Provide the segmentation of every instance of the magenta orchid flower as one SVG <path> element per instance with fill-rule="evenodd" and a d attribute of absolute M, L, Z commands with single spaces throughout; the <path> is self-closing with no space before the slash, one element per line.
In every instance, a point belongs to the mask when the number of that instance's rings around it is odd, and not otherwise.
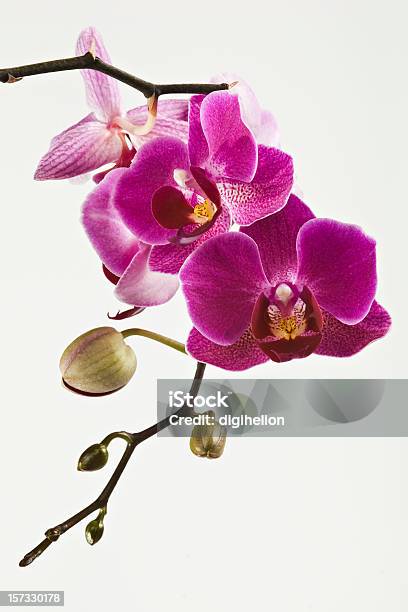
<path fill-rule="evenodd" d="M 293 183 L 293 162 L 290 156 L 275 148 L 257 144 L 254 135 L 242 119 L 239 98 L 227 92 L 216 92 L 205 96 L 194 96 L 190 101 L 188 146 L 178 138 L 162 137 L 145 144 L 136 156 L 128 170 L 118 180 L 113 198 L 115 206 L 126 226 L 139 240 L 154 245 L 150 259 L 152 269 L 175 274 L 191 252 L 210 237 L 228 231 L 232 222 L 247 224 L 279 210 L 285 205 Z M 88 235 L 93 233 L 92 227 L 87 227 Z"/>
<path fill-rule="evenodd" d="M 197 249 L 181 267 L 180 277 L 190 316 L 195 327 L 188 336 L 187 349 L 194 358 L 229 370 L 243 370 L 270 360 L 281 362 L 314 354 L 342 357 L 354 355 L 369 343 L 387 334 L 391 321 L 389 315 L 374 299 L 377 285 L 375 242 L 358 227 L 327 219 L 318 219 L 300 199 L 292 195 L 283 210 L 237 232 L 232 232 L 211 239 Z"/>
<path fill-rule="evenodd" d="M 187 100 L 174 100 L 158 101 L 158 116 L 154 125 L 148 120 L 147 106 L 139 107 L 123 113 L 120 94 L 116 80 L 106 75 L 92 70 L 82 70 L 88 104 L 93 111 L 77 123 L 53 138 L 50 148 L 38 165 L 35 175 L 36 180 L 65 179 L 88 173 L 108 164 L 113 164 L 117 167 L 128 167 L 135 153 L 134 146 L 138 147 L 148 140 L 159 135 L 173 134 L 183 140 L 187 140 L 187 114 L 188 104 Z M 77 55 L 82 55 L 89 51 L 93 52 L 105 62 L 110 63 L 110 58 L 100 35 L 95 28 L 90 27 L 82 31 L 78 39 L 76 49 Z M 100 181 L 105 173 L 95 179 Z"/>
<path fill-rule="evenodd" d="M 179 284 L 177 276 L 150 270 L 149 259 L 152 247 L 138 240 L 124 225 L 112 202 L 112 194 L 116 183 L 125 169 L 121 168 L 111 171 L 88 198 L 83 209 L 83 223 L 94 246 L 105 267 L 105 275 L 116 285 L 115 294 L 120 301 L 140 307 L 154 306 L 167 302 L 177 291 Z M 90 207 L 87 202 L 92 202 Z"/>
<path fill-rule="evenodd" d="M 247 91 L 244 87 L 240 95 L 223 95 L 195 96 L 190 103 L 190 132 L 188 146 L 176 137 L 160 137 L 146 143 L 138 152 L 129 168 L 104 181 L 87 199 L 83 208 L 83 223 L 87 234 L 105 267 L 105 272 L 119 278 L 116 293 L 118 298 L 130 304 L 146 305 L 145 298 L 141 301 L 135 277 L 124 273 L 140 243 L 153 245 L 146 260 L 146 269 L 159 274 L 161 291 L 155 303 L 161 303 L 170 298 L 176 284 L 171 285 L 168 274 L 177 274 L 184 261 L 198 246 L 210 238 L 229 230 L 231 225 L 231 210 L 237 202 L 235 191 L 239 191 L 243 198 L 242 212 L 248 223 L 254 218 L 279 209 L 286 203 L 293 181 L 293 160 L 283 152 L 256 143 L 254 135 L 244 122 L 250 123 L 251 109 L 254 117 L 258 111 L 251 93 L 247 95 L 248 102 L 243 94 Z M 222 180 L 225 184 L 225 198 L 221 199 L 219 188 Z M 199 165 L 191 166 L 191 156 L 195 156 Z M 110 203 L 101 212 L 101 201 Z M 267 134 L 258 130 L 258 136 L 267 138 Z"/>

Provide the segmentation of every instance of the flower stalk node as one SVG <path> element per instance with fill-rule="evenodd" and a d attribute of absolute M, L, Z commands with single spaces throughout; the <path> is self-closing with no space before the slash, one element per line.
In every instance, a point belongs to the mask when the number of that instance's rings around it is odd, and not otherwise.
<path fill-rule="evenodd" d="M 8 78 L 6 82 L 10 84 L 16 83 L 22 80 L 22 77 L 14 77 L 10 72 L 8 75 Z"/>
<path fill-rule="evenodd" d="M 59 528 L 51 528 L 46 531 L 44 535 L 51 542 L 56 542 L 59 538 L 61 534 L 61 529 Z"/>

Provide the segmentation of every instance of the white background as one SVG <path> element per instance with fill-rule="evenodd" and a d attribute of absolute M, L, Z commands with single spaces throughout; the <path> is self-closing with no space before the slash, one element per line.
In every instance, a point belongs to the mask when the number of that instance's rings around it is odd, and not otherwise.
<path fill-rule="evenodd" d="M 131 340 L 138 354 L 139 370 L 131 384 L 118 394 L 100 399 L 79 398 L 60 388 L 58 360 L 63 348 L 82 331 L 107 323 L 105 313 L 118 307 L 78 221 L 81 203 L 90 186 L 65 182 L 36 183 L 31 179 L 39 159 L 47 149 L 51 137 L 86 114 L 82 82 L 78 72 L 27 78 L 14 86 L 0 86 L 1 136 L 0 159 L 2 222 L 1 256 L 2 298 L 1 356 L 2 360 L 0 589 L 65 589 L 67 611 L 126 611 L 258 609 L 285 612 L 398 612 L 408 609 L 406 566 L 408 499 L 406 493 L 407 441 L 396 439 L 266 439 L 229 441 L 221 461 L 200 461 L 189 453 L 187 439 L 152 439 L 139 448 L 111 500 L 103 540 L 92 549 L 85 542 L 82 524 L 68 533 L 27 570 L 16 567 L 20 556 L 42 539 L 43 531 L 80 509 L 98 494 L 120 454 L 118 442 L 108 470 L 84 475 L 74 471 L 79 452 L 114 429 L 139 430 L 155 421 L 155 377 L 190 377 L 195 364 L 181 355 L 142 339 Z M 293 155 L 305 200 L 316 214 L 362 225 L 378 242 L 379 301 L 391 311 L 394 324 L 390 335 L 349 360 L 314 357 L 285 364 L 268 364 L 239 376 L 266 378 L 293 377 L 378 377 L 407 378 L 406 198 L 407 132 L 406 3 L 353 0 L 231 3 L 209 0 L 202 2 L 67 2 L 7 3 L 1 12 L 0 65 L 10 66 L 72 55 L 77 32 L 91 23 L 102 31 L 115 64 L 150 80 L 162 82 L 204 81 L 217 71 L 235 70 L 251 83 L 265 107 L 272 109 L 279 120 L 284 148 Z M 184 340 L 190 326 L 180 294 L 167 305 L 142 313 L 136 324 Z M 142 95 L 122 86 L 128 108 L 143 102 Z M 209 366 L 207 376 L 220 377 L 222 372 Z"/>

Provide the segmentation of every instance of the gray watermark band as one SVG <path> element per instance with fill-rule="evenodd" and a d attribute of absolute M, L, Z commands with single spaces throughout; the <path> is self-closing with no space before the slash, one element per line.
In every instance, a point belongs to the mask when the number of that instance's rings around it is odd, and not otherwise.
<path fill-rule="evenodd" d="M 408 380 L 404 379 L 257 379 L 204 379 L 196 398 L 189 397 L 190 379 L 158 379 L 157 384 L 157 416 L 159 420 L 174 414 L 187 402 L 196 417 L 195 421 L 173 418 L 171 426 L 161 431 L 158 436 L 190 436 L 193 426 L 199 424 L 198 417 L 212 410 L 215 415 L 215 419 L 228 429 L 228 436 L 275 437 L 379 437 L 408 436 Z"/>

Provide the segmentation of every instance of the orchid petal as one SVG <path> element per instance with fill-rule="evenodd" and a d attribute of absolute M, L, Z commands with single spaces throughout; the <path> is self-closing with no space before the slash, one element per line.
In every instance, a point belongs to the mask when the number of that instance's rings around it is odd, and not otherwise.
<path fill-rule="evenodd" d="M 115 289 L 115 294 L 118 299 L 129 304 L 136 304 L 141 307 L 153 306 L 162 304 L 170 300 L 177 291 L 179 284 L 177 276 L 151 271 L 148 265 L 148 261 L 151 249 L 151 245 L 139 244 L 139 250 L 134 256 L 131 262 L 121 277 Z"/>
<path fill-rule="evenodd" d="M 385 336 L 389 330 L 391 325 L 391 319 L 388 313 L 381 305 L 374 301 L 367 316 L 361 321 L 354 325 L 346 325 L 327 312 L 323 312 L 323 318 L 324 322 L 322 334 L 322 341 L 316 351 L 317 354 L 338 357 L 350 357 L 360 351 L 372 342 Z"/>
<path fill-rule="evenodd" d="M 277 123 L 275 117 L 268 111 L 262 110 L 260 105 L 254 92 L 247 82 L 238 75 L 234 73 L 221 73 L 211 78 L 211 83 L 235 83 L 233 87 L 229 90 L 230 95 L 237 96 L 239 101 L 242 120 L 251 131 L 256 139 L 257 144 L 263 144 L 269 146 L 278 146 L 280 140 Z"/>
<path fill-rule="evenodd" d="M 126 169 L 118 169 L 110 172 L 105 178 L 88 196 L 83 206 L 82 213 L 82 222 L 88 237 L 103 263 L 110 272 L 118 276 L 122 275 L 132 260 L 134 256 L 140 249 L 140 243 L 125 225 L 112 203 L 112 193 L 119 178 Z"/>
<path fill-rule="evenodd" d="M 233 344 L 227 346 L 223 346 L 215 343 L 199 333 L 197 329 L 193 328 L 189 335 L 186 346 L 187 352 L 196 360 L 216 366 L 231 371 L 240 371 L 245 370 L 257 365 L 267 362 L 269 358 L 264 352 L 260 350 L 249 329 Z"/>
<path fill-rule="evenodd" d="M 236 342 L 249 326 L 252 311 L 258 295 L 269 285 L 262 268 L 257 246 L 251 238 L 237 232 L 229 232 L 206 241 L 190 255 L 180 270 L 180 278 L 191 320 L 198 331 L 217 344 L 227 345 Z"/>
<path fill-rule="evenodd" d="M 152 140 L 145 144 L 137 153 L 131 166 L 121 176 L 116 187 L 114 197 L 115 205 L 127 227 L 142 241 L 151 244 L 167 244 L 169 238 L 175 235 L 175 231 L 163 228 L 154 218 L 152 210 L 152 199 L 156 190 L 164 186 L 178 187 L 174 177 L 174 169 L 187 170 L 189 166 L 187 148 L 183 142 L 175 138 L 163 137 Z"/>
<path fill-rule="evenodd" d="M 239 101 L 242 119 L 247 126 L 252 131 L 260 124 L 262 111 L 257 98 L 254 92 L 247 82 L 239 75 L 233 72 L 223 72 L 211 77 L 210 82 L 215 83 L 223 83 L 234 84 L 229 90 L 229 95 L 236 96 Z"/>
<path fill-rule="evenodd" d="M 108 123 L 121 114 L 121 102 L 119 90 L 116 80 L 98 71 L 88 69 L 86 70 L 81 70 L 86 89 L 87 103 L 96 114 L 98 119 Z M 103 61 L 110 64 L 111 60 L 107 51 L 104 45 L 102 37 L 94 27 L 89 27 L 81 32 L 77 41 L 76 50 L 76 55 L 83 55 L 88 52 L 92 52 Z"/>
<path fill-rule="evenodd" d="M 314 218 L 313 213 L 298 197 L 292 194 L 289 198 L 285 207 L 280 211 L 246 227 L 242 227 L 240 231 L 248 235 L 257 243 L 264 271 L 271 285 L 275 286 L 282 282 L 295 282 L 297 270 L 297 260 L 296 241 L 299 230 L 307 221 Z"/>
<path fill-rule="evenodd" d="M 95 115 L 91 114 L 52 139 L 49 150 L 40 161 L 34 176 L 35 180 L 65 179 L 84 174 L 93 170 L 97 169 L 106 164 L 115 162 L 120 156 L 122 151 L 122 141 L 118 134 L 107 129 L 104 124 L 96 120 Z"/>
<path fill-rule="evenodd" d="M 201 106 L 205 96 L 203 95 L 196 95 L 191 97 L 189 104 L 189 111 L 188 122 L 189 130 L 188 143 L 190 160 L 192 166 L 200 167 L 204 167 L 209 155 L 209 150 L 208 145 L 201 123 Z"/>
<path fill-rule="evenodd" d="M 224 177 L 244 181 L 251 181 L 255 174 L 258 161 L 258 152 L 256 142 L 250 130 L 246 127 L 241 118 L 238 100 L 226 91 L 218 91 L 206 96 L 202 103 L 200 113 L 202 126 L 209 148 L 209 158 L 206 165 L 215 177 Z"/>
<path fill-rule="evenodd" d="M 375 241 L 363 232 L 360 227 L 342 223 L 328 219 L 312 219 L 302 226 L 297 237 L 298 267 L 298 283 L 306 285 L 313 292 L 319 305 L 342 322 L 351 325 L 359 322 L 368 314 L 374 299 L 377 282 Z"/>
<path fill-rule="evenodd" d="M 227 232 L 231 225 L 231 219 L 227 209 L 223 208 L 221 214 L 216 221 L 213 226 L 209 229 L 193 243 L 185 245 L 181 245 L 171 244 L 154 246 L 151 252 L 149 263 L 152 270 L 174 274 L 178 273 L 182 265 L 189 255 L 194 251 L 202 244 L 212 237 Z"/>
<path fill-rule="evenodd" d="M 218 91 L 208 95 L 203 99 L 195 98 L 190 109 L 190 116 L 189 149 L 192 166 L 200 166 L 208 170 L 214 179 L 228 178 L 247 182 L 251 181 L 255 173 L 258 161 L 258 154 L 257 147 L 254 137 L 241 118 L 239 103 L 237 98 L 231 95 L 226 91 Z M 201 136 L 204 135 L 208 148 L 208 155 L 205 156 L 205 144 Z M 200 106 L 200 115 L 198 120 L 197 111 Z"/>
<path fill-rule="evenodd" d="M 169 136 L 176 137 L 186 143 L 188 139 L 188 124 L 184 121 L 173 119 L 168 119 L 160 117 L 156 117 L 154 126 L 147 134 L 141 135 L 135 134 L 129 131 L 129 135 L 133 144 L 139 149 L 144 144 L 155 138 L 163 136 Z M 144 125 L 145 120 L 141 119 L 140 122 L 134 115 L 131 121 L 136 125 Z M 143 117 L 147 117 L 147 113 L 146 115 L 139 114 Z M 127 131 L 125 127 L 123 131 Z"/>
<path fill-rule="evenodd" d="M 224 180 L 218 183 L 219 190 L 223 200 L 229 207 L 236 223 L 243 225 L 248 225 L 280 210 L 285 206 L 293 184 L 293 161 L 291 157 L 278 149 L 270 148 L 260 145 L 258 149 L 259 154 L 257 171 L 251 183 L 241 182 L 231 182 Z"/>
<path fill-rule="evenodd" d="M 187 123 L 188 117 L 188 107 L 189 101 L 185 99 L 158 99 L 157 116 L 166 119 L 170 119 L 182 121 Z M 127 111 L 127 115 L 130 120 L 135 120 L 136 123 L 143 123 L 147 117 L 147 109 L 146 104 Z"/>
<path fill-rule="evenodd" d="M 280 148 L 280 134 L 278 125 L 276 119 L 272 113 L 264 109 L 261 114 L 261 120 L 260 124 L 254 134 L 258 144 L 266 145 L 272 147 Z"/>

